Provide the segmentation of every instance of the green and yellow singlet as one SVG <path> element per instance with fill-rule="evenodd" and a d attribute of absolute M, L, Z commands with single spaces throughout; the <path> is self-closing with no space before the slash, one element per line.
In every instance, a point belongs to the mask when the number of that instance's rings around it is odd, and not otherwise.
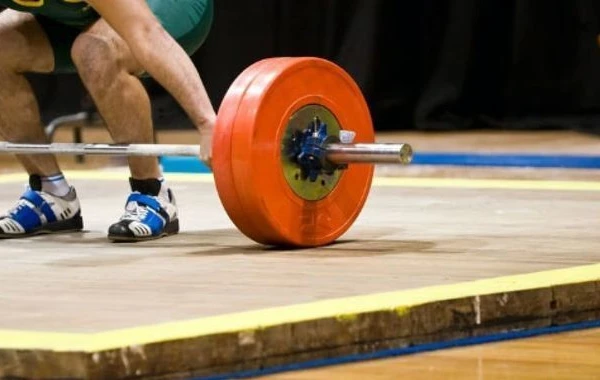
<path fill-rule="evenodd" d="M 75 70 L 70 53 L 72 44 L 84 29 L 85 29 L 101 18 L 98 14 L 85 0 L 0 0 L 0 5 L 14 10 L 33 14 L 40 25 L 45 32 L 53 49 L 55 60 L 55 72 L 74 72 Z M 191 55 L 202 45 L 208 34 L 212 25 L 214 0 L 146 0 L 147 4 L 167 32 Z"/>
<path fill-rule="evenodd" d="M 94 9 L 83 0 L 0 0 L 0 5 L 19 11 L 28 12 L 37 15 L 44 16 L 48 18 L 67 25 L 78 27 L 84 27 L 99 18 Z"/>

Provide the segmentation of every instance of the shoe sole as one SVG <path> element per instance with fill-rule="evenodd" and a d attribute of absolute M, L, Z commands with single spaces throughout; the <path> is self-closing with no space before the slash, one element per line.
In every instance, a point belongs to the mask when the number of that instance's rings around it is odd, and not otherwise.
<path fill-rule="evenodd" d="M 76 216 L 72 218 L 64 221 L 56 222 L 41 226 L 27 233 L 21 234 L 10 234 L 0 233 L 0 239 L 17 239 L 24 238 L 41 235 L 56 234 L 61 234 L 77 232 L 81 232 L 83 229 L 83 218 L 80 216 Z"/>
<path fill-rule="evenodd" d="M 108 235 L 108 239 L 114 242 L 120 243 L 123 242 L 138 242 L 155 240 L 163 238 L 169 236 L 177 234 L 179 231 L 179 220 L 171 221 L 160 234 L 151 236 L 142 237 L 128 236 Z"/>

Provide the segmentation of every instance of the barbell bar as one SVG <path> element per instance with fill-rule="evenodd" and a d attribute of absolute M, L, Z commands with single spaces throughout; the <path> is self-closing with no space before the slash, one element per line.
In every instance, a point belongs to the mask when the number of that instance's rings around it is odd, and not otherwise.
<path fill-rule="evenodd" d="M 198 157 L 200 153 L 200 146 L 184 144 L 116 144 L 68 143 L 28 144 L 0 141 L 0 153 L 29 154 L 85 155 L 130 156 L 193 156 Z M 391 163 L 408 164 L 412 159 L 412 147 L 408 144 L 398 144 L 388 143 L 368 144 L 332 143 L 325 146 L 325 155 L 328 160 L 336 164 L 363 163 Z"/>

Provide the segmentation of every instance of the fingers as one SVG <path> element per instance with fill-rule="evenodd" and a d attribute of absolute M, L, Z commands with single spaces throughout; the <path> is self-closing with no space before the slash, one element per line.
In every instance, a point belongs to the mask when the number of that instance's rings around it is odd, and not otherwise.
<path fill-rule="evenodd" d="M 208 131 L 204 130 L 201 134 L 200 149 L 200 160 L 212 170 L 212 130 Z"/>

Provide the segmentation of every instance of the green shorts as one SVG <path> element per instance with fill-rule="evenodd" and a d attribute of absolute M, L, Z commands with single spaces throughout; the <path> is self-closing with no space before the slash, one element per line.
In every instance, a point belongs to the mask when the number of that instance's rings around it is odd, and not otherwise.
<path fill-rule="evenodd" d="M 189 55 L 197 51 L 204 42 L 208 35 L 212 25 L 214 8 L 213 0 L 147 0 L 149 6 L 168 33 L 176 40 Z M 53 49 L 55 60 L 55 73 L 71 73 L 76 71 L 71 58 L 71 48 L 78 35 L 95 21 L 91 21 L 89 25 L 82 27 L 77 27 L 64 24 L 59 21 L 42 16 L 36 16 L 36 18 L 48 36 Z"/>

